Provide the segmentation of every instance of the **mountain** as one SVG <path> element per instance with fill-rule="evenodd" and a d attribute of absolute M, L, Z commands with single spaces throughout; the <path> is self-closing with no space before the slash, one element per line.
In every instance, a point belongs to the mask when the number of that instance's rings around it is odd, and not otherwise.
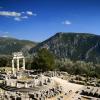
<path fill-rule="evenodd" d="M 25 40 L 19 40 L 14 38 L 6 37 L 0 37 L 0 57 L 4 56 L 8 56 L 12 54 L 13 52 L 17 52 L 21 51 L 26 55 L 28 55 L 28 51 L 33 47 L 37 44 L 36 43 L 31 41 Z"/>
<path fill-rule="evenodd" d="M 61 33 L 57 33 L 53 36 L 46 40 L 41 43 L 39 43 L 36 47 L 31 49 L 30 52 L 32 54 L 33 54 L 40 48 L 46 47 L 47 48 L 58 58 L 60 59 L 67 58 L 75 61 L 78 60 L 90 61 L 91 62 L 100 63 L 100 36 L 98 35 L 91 34 L 87 33 L 67 33 L 59 32 Z"/>

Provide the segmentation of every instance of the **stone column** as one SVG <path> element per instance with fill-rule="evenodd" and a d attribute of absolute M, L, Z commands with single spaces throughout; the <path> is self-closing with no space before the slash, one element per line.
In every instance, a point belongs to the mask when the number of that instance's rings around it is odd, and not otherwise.
<path fill-rule="evenodd" d="M 43 84 L 44 79 L 43 81 L 43 75 L 41 73 L 40 83 L 41 87 Z"/>
<path fill-rule="evenodd" d="M 23 58 L 23 70 L 25 70 L 25 58 Z"/>
<path fill-rule="evenodd" d="M 24 87 L 27 88 L 28 86 L 28 84 L 26 82 Z"/>
<path fill-rule="evenodd" d="M 19 84 L 17 83 L 16 82 L 16 87 L 19 88 Z"/>
<path fill-rule="evenodd" d="M 15 73 L 14 66 L 14 58 L 12 61 L 12 73 L 14 74 Z"/>
<path fill-rule="evenodd" d="M 19 71 L 19 58 L 17 58 L 17 71 Z"/>

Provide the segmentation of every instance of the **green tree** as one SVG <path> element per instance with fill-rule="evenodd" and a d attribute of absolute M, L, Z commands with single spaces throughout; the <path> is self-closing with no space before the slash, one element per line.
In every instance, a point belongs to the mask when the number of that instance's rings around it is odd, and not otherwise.
<path fill-rule="evenodd" d="M 0 67 L 5 67 L 7 64 L 7 59 L 5 57 L 1 57 L 3 58 L 0 58 Z"/>
<path fill-rule="evenodd" d="M 34 57 L 31 68 L 34 69 L 39 69 L 43 71 L 52 70 L 55 68 L 55 60 L 53 54 L 49 52 L 46 48 L 43 48 L 38 51 L 36 56 Z"/>

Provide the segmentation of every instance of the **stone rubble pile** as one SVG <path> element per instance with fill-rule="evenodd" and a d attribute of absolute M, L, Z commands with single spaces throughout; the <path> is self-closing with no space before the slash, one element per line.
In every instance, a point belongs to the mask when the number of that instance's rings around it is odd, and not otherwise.
<path fill-rule="evenodd" d="M 29 94 L 30 98 L 33 100 L 46 100 L 46 98 L 51 98 L 56 96 L 62 93 L 62 87 L 60 86 L 56 86 L 58 87 L 54 87 L 47 90 L 40 91 L 36 93 L 33 93 Z"/>
<path fill-rule="evenodd" d="M 89 96 L 93 97 L 100 98 L 100 88 L 98 87 L 85 87 L 81 92 L 82 95 Z"/>

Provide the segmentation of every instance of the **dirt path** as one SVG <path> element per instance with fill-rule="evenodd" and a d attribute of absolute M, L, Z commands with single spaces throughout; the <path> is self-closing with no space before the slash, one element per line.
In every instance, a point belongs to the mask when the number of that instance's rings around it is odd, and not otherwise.
<path fill-rule="evenodd" d="M 74 99 L 79 97 L 80 96 L 76 93 L 74 93 L 83 87 L 83 85 L 76 84 L 72 83 L 70 83 L 66 80 L 61 79 L 56 77 L 53 77 L 52 79 L 59 83 L 62 87 L 63 89 L 63 93 L 55 97 L 54 97 L 46 100 L 58 100 L 56 99 L 62 96 L 63 96 L 63 99 L 61 100 L 76 100 Z M 67 95 L 64 94 L 67 93 Z M 68 92 L 71 91 L 70 93 Z"/>

